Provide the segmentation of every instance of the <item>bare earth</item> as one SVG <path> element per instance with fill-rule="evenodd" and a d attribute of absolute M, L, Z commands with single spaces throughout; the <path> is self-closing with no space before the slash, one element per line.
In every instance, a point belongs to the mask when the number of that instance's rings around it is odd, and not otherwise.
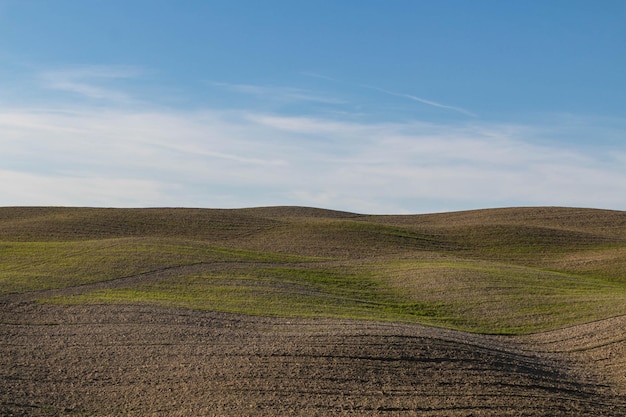
<path fill-rule="evenodd" d="M 0 303 L 0 415 L 12 416 L 101 415 L 241 416 L 264 415 L 332 416 L 336 415 L 503 416 L 626 416 L 624 316 L 548 333 L 521 337 L 484 336 L 409 324 L 330 320 L 301 320 L 244 316 L 137 305 L 125 306 L 104 305 L 76 306 L 47 305 L 8 296 Z"/>

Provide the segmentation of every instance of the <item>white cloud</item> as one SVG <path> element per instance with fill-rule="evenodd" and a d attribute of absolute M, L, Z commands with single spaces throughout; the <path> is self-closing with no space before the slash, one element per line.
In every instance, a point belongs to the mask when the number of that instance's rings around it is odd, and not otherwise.
<path fill-rule="evenodd" d="M 46 88 L 68 92 L 80 95 L 91 99 L 106 100 L 116 102 L 131 102 L 133 98 L 129 94 L 116 88 L 111 87 L 104 85 L 107 81 L 134 78 L 140 75 L 142 71 L 135 67 L 125 66 L 84 66 L 61 70 L 44 72 L 41 77 Z"/>
<path fill-rule="evenodd" d="M 240 84 L 216 82 L 207 82 L 208 85 L 222 88 L 237 93 L 256 96 L 268 100 L 274 100 L 286 102 L 297 102 L 301 101 L 308 102 L 315 102 L 327 104 L 342 104 L 346 101 L 341 99 L 327 95 L 323 95 L 305 89 L 280 86 L 270 86 L 246 84 Z"/>
<path fill-rule="evenodd" d="M 42 205 L 65 206 L 89 206 L 110 207 L 135 206 L 139 200 L 145 202 L 141 205 L 158 205 L 163 204 L 163 191 L 159 183 L 146 180 L 123 179 L 107 177 L 90 177 L 78 175 L 56 176 L 7 170 L 0 170 L 0 180 L 3 197 L 0 197 L 3 205 Z"/>
<path fill-rule="evenodd" d="M 208 109 L 201 111 L 95 110 L 66 110 L 24 109 L 0 110 L 0 205 L 187 206 L 214 207 L 236 207 L 282 204 L 306 205 L 373 213 L 423 212 L 509 205 L 566 205 L 626 209 L 624 154 L 600 150 L 594 154 L 585 149 L 540 145 L 542 128 L 498 124 L 442 125 L 427 123 L 361 123 L 309 117 L 292 117 L 243 111 L 221 111 Z"/>

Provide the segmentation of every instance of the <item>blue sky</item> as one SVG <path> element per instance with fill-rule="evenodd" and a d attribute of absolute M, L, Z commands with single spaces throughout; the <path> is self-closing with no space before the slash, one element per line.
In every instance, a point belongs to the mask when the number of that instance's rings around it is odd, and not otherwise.
<path fill-rule="evenodd" d="M 370 213 L 423 213 L 491 207 L 551 205 L 626 209 L 626 2 L 620 0 L 486 1 L 353 0 L 177 1 L 151 0 L 0 0 L 0 205 L 249 207 L 271 205 L 303 205 Z"/>

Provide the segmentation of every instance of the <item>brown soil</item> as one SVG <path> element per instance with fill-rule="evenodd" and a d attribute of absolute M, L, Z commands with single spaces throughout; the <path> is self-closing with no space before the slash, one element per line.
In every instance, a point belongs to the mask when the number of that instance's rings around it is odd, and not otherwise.
<path fill-rule="evenodd" d="M 543 334 L 514 338 L 470 334 L 410 324 L 330 320 L 301 320 L 243 316 L 147 306 L 56 306 L 5 297 L 0 310 L 0 415 L 107 415 L 238 416 L 269 415 L 324 416 L 328 415 L 513 416 L 626 416 L 624 364 L 626 317 L 622 317 Z"/>

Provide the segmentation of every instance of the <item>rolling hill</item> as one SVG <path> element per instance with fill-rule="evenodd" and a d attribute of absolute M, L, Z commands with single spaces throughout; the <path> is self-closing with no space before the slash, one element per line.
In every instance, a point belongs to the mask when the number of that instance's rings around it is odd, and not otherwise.
<path fill-rule="evenodd" d="M 566 415 L 600 410 L 600 415 L 623 415 L 625 405 L 624 318 L 626 314 L 626 212 L 554 207 L 511 208 L 422 215 L 370 215 L 301 207 L 271 207 L 240 209 L 126 209 L 35 207 L 0 207 L 0 297 L 4 358 L 0 412 L 51 415 L 82 413 L 127 414 L 160 413 L 123 397 L 115 388 L 110 396 L 82 392 L 88 402 L 75 398 L 69 406 L 50 391 L 62 392 L 58 374 L 48 370 L 51 379 L 28 382 L 35 370 L 44 371 L 51 362 L 74 363 L 72 384 L 85 384 L 88 362 L 112 380 L 125 378 L 115 370 L 115 361 L 93 362 L 99 347 L 88 340 L 115 337 L 118 327 L 135 330 L 126 336 L 143 346 L 165 343 L 153 356 L 177 357 L 203 340 L 222 340 L 204 355 L 188 353 L 198 360 L 228 352 L 249 364 L 244 373 L 227 353 L 223 382 L 235 391 L 207 383 L 218 378 L 194 361 L 198 373 L 169 364 L 179 384 L 185 377 L 206 382 L 221 403 L 212 402 L 186 384 L 189 408 L 161 404 L 167 414 L 208 404 L 198 415 L 241 415 L 243 409 L 254 404 L 244 415 L 294 415 L 299 403 L 302 415 L 418 413 L 429 415 Z M 136 383 L 155 397 L 145 384 L 171 388 L 143 350 L 128 354 L 150 369 L 154 377 Z M 73 362 L 68 339 L 89 347 L 86 353 L 72 353 L 82 360 Z M 42 352 L 29 368 L 17 345 L 25 352 Z M 272 375 L 262 387 L 260 377 L 245 373 L 263 370 Z M 500 396 L 517 397 L 519 406 L 510 408 Z M 282 357 L 286 369 L 269 372 L 265 365 L 280 366 Z M 51 345 L 30 341 L 46 336 Z M 127 357 L 118 363 L 133 368 Z M 20 381 L 13 393 L 10 381 Z M 129 348 L 124 342 L 112 350 Z M 259 347 L 242 349 L 241 343 Z M 457 394 L 446 394 L 446 385 Z"/>

